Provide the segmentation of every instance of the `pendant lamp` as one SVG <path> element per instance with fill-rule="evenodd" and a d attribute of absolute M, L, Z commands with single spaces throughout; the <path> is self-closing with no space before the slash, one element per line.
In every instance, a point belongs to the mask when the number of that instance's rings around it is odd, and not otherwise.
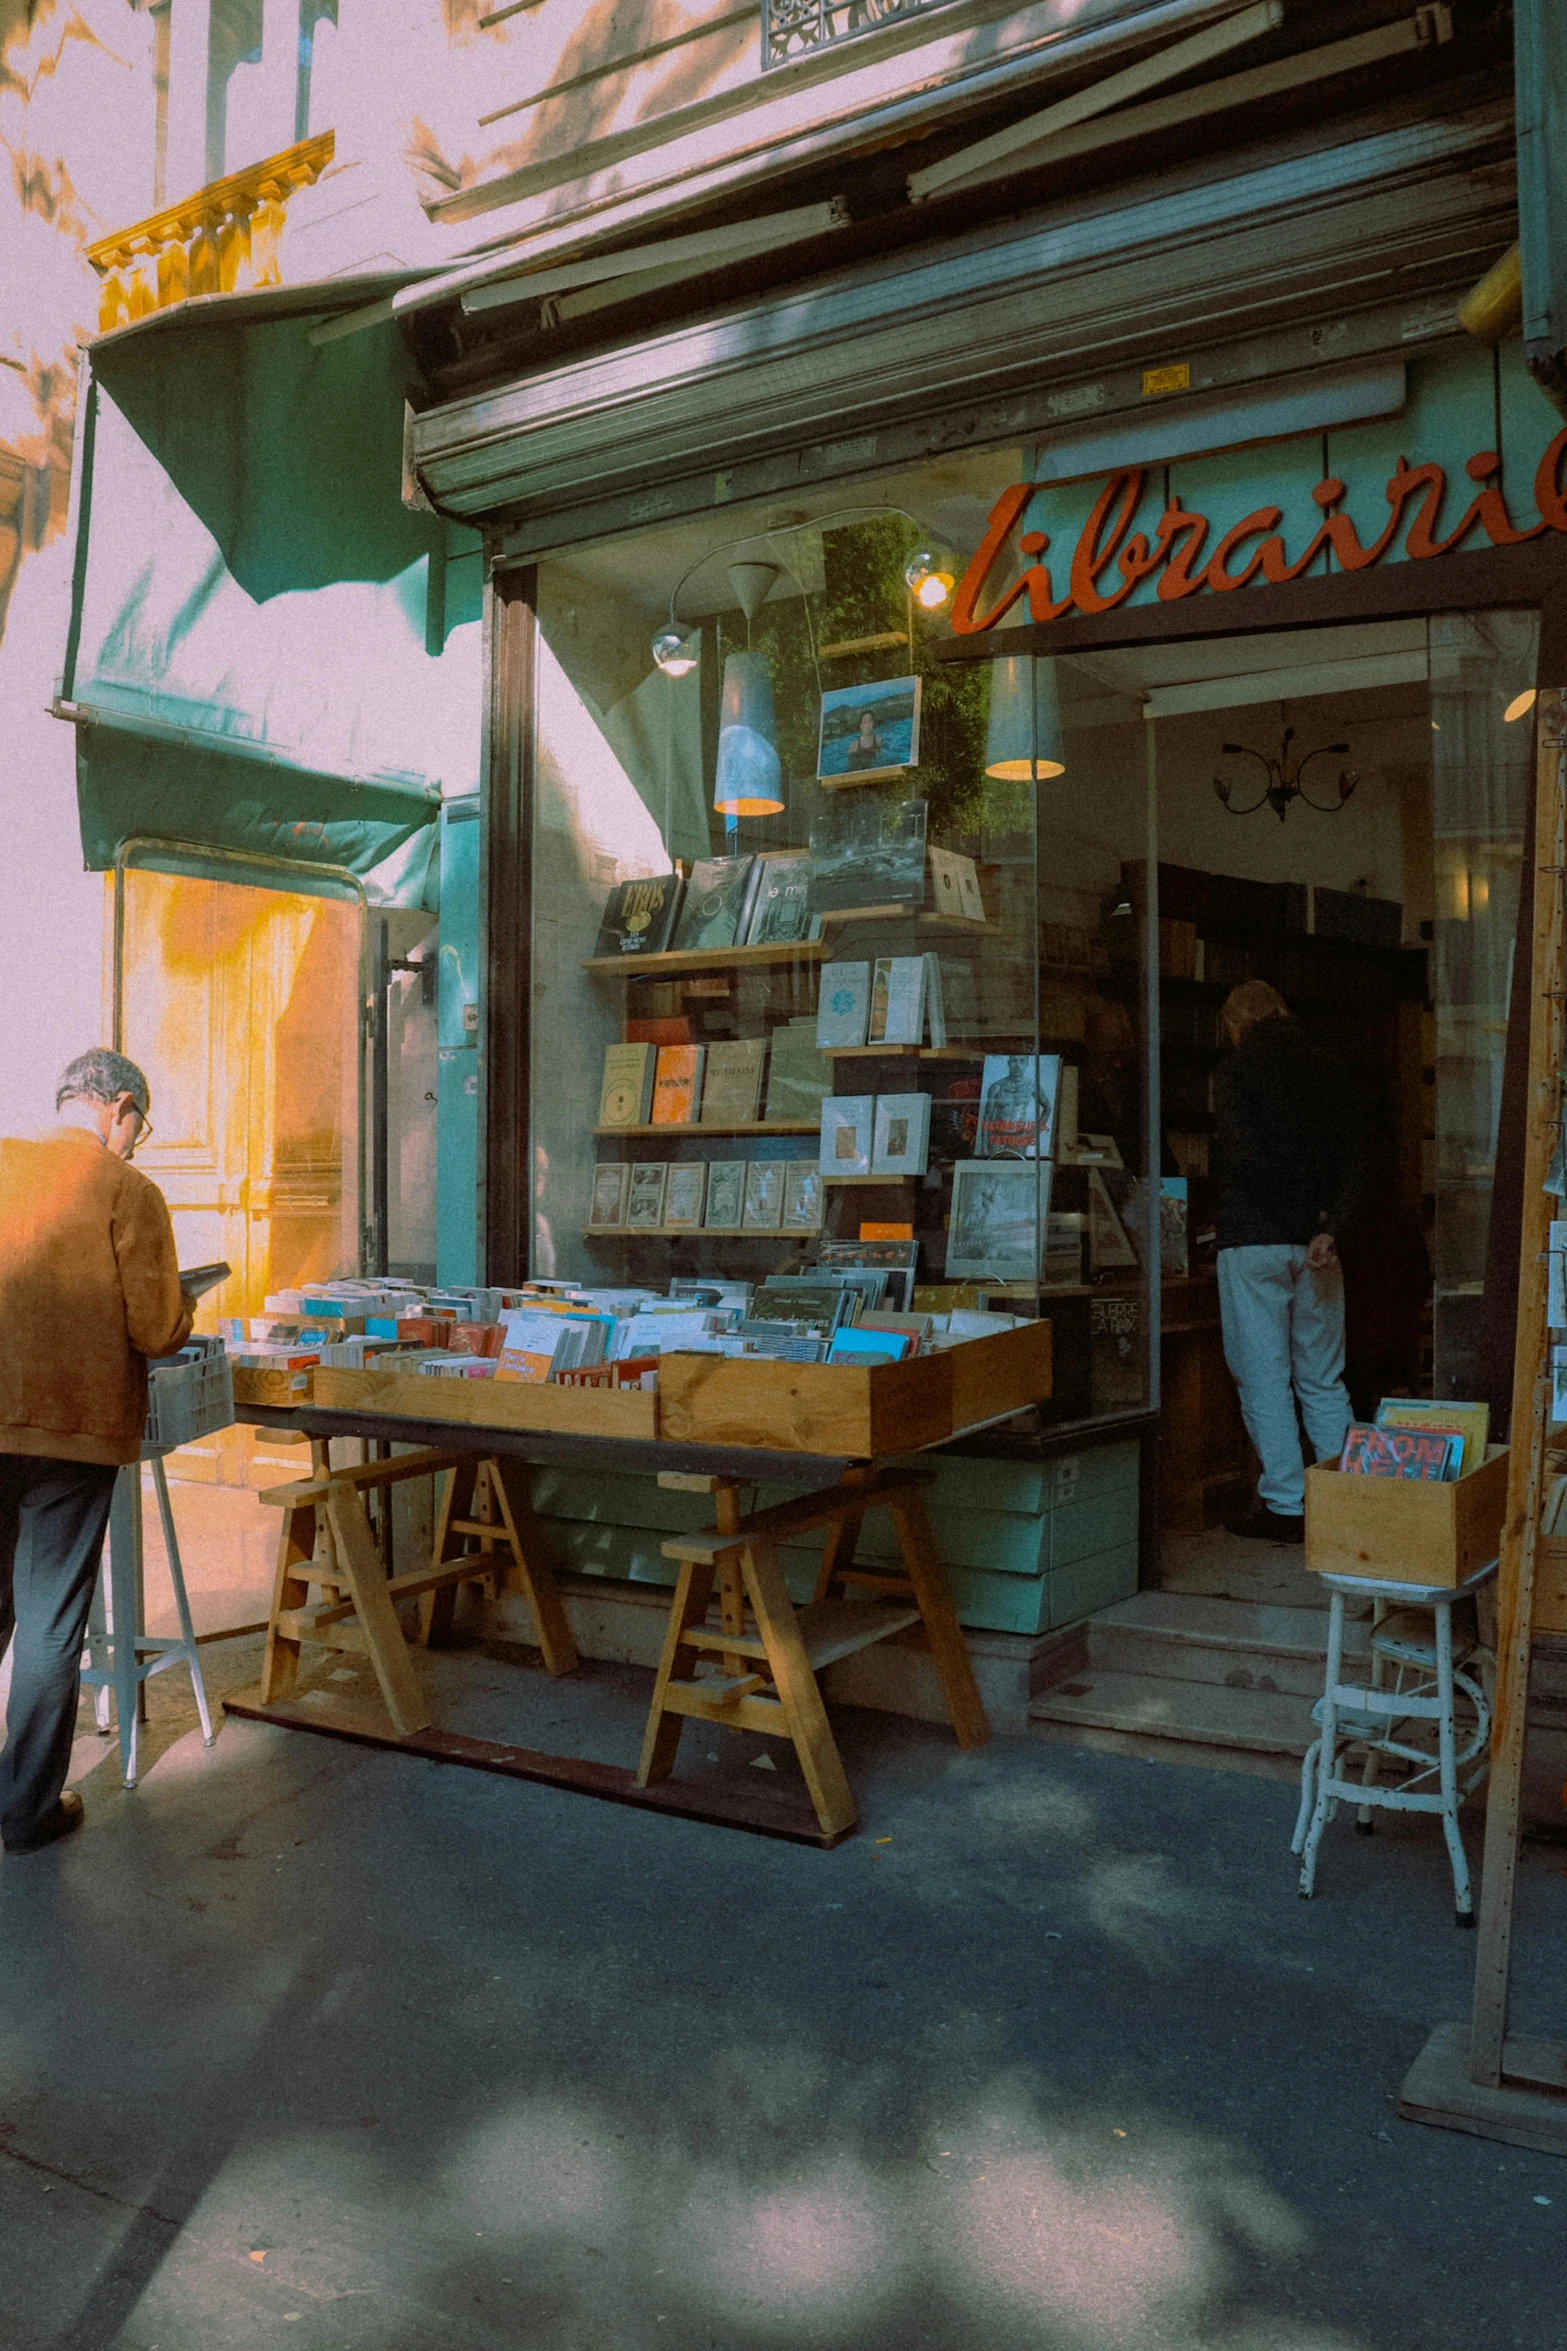
<path fill-rule="evenodd" d="M 739 652 L 728 655 L 724 664 L 714 805 L 726 817 L 762 817 L 780 813 L 783 809 L 781 765 L 777 748 L 772 684 L 766 659 L 761 653 Z"/>
<path fill-rule="evenodd" d="M 723 675 L 714 806 L 732 822 L 740 817 L 764 817 L 781 813 L 784 807 L 771 678 L 765 656 L 749 651 L 727 655 Z M 729 566 L 730 581 L 749 627 L 779 575 L 776 565 L 752 561 Z"/>
<path fill-rule="evenodd" d="M 1005 781 L 1048 780 L 1066 773 L 1061 722 L 1052 661 L 1014 654 L 991 664 L 991 692 L 985 767 L 986 776 Z"/>

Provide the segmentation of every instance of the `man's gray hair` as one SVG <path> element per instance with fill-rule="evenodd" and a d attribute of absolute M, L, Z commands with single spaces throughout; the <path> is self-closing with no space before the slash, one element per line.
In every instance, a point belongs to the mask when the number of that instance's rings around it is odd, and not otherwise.
<path fill-rule="evenodd" d="M 56 1097 L 57 1110 L 72 1098 L 112 1104 L 120 1095 L 129 1095 L 145 1119 L 150 1106 L 150 1091 L 146 1076 L 134 1062 L 114 1051 L 100 1046 L 76 1057 L 62 1073 Z"/>

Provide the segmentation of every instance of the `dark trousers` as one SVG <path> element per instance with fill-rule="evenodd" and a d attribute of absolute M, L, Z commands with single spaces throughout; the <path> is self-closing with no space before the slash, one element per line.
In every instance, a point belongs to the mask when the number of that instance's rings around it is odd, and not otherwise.
<path fill-rule="evenodd" d="M 64 1786 L 73 1742 L 82 1648 L 117 1472 L 112 1466 L 0 1452 L 0 1658 L 15 1635 L 6 1743 L 0 1754 L 0 1840 L 7 1844 L 25 1841 L 53 1810 Z"/>

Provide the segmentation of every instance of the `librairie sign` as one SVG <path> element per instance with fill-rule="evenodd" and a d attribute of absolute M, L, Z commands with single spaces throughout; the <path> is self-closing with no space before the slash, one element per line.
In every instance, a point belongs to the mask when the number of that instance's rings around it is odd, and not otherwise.
<path fill-rule="evenodd" d="M 1310 494 L 1319 512 L 1314 525 L 1299 532 L 1293 555 L 1281 530 L 1283 508 L 1270 504 L 1246 513 L 1210 545 L 1214 524 L 1172 495 L 1153 533 L 1131 530 L 1144 496 L 1146 468 L 1126 467 L 1108 476 L 1061 571 L 1066 593 L 1058 596 L 1046 556 L 1050 534 L 1034 527 L 1013 536 L 1038 490 L 1028 483 L 1009 487 L 993 508 L 984 540 L 955 590 L 952 615 L 953 633 L 972 636 L 994 627 L 1023 597 L 1035 623 L 1108 612 L 1157 575 L 1156 597 L 1163 602 L 1300 579 L 1327 549 L 1336 569 L 1361 572 L 1388 556 L 1402 535 L 1404 557 L 1417 562 L 1446 554 L 1479 535 L 1493 547 L 1519 545 L 1553 531 L 1567 534 L 1567 428 L 1549 443 L 1536 470 L 1533 498 L 1541 520 L 1524 529 L 1513 524 L 1503 495 L 1501 455 L 1490 449 L 1470 457 L 1464 470 L 1474 492 L 1454 517 L 1443 466 L 1400 459 L 1385 488 L 1389 517 L 1378 535 L 1364 543 L 1351 517 L 1340 510 L 1348 485 L 1335 475 L 1320 480 Z M 1010 549 L 1027 567 L 985 605 L 988 584 Z"/>

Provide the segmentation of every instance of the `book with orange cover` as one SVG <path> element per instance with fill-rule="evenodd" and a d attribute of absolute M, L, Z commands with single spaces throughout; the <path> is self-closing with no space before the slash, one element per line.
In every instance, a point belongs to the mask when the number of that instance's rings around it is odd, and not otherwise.
<path fill-rule="evenodd" d="M 658 1049 L 651 1122 L 655 1125 L 677 1125 L 690 1123 L 695 1119 L 702 1085 L 706 1048 L 699 1046 L 665 1046 Z"/>
<path fill-rule="evenodd" d="M 1415 1429 L 1439 1433 L 1458 1433 L 1463 1439 L 1462 1466 L 1457 1474 L 1465 1475 L 1482 1465 L 1486 1457 L 1490 1412 L 1489 1403 L 1452 1400 L 1384 1397 L 1377 1406 L 1376 1423 L 1377 1428 Z"/>

